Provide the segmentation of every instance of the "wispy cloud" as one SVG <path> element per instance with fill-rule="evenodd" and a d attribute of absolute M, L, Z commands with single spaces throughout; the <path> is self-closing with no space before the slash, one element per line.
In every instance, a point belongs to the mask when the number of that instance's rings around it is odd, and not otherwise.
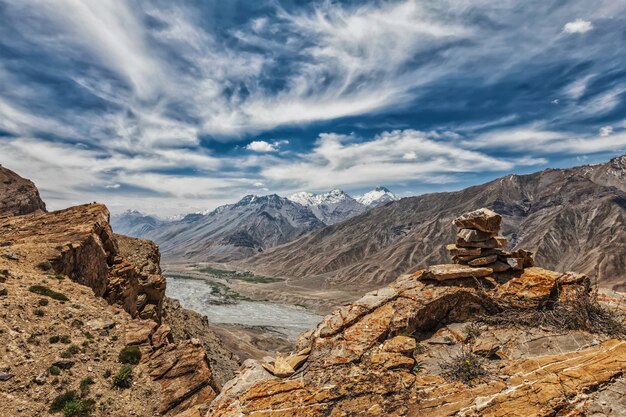
<path fill-rule="evenodd" d="M 522 5 L 512 0 L 444 1 L 283 2 L 279 0 L 237 3 L 236 10 L 219 1 L 189 2 L 102 0 L 0 0 L 0 162 L 36 180 L 53 207 L 102 198 L 116 207 L 134 206 L 138 197 L 157 211 L 182 211 L 185 207 L 203 209 L 255 190 L 289 191 L 294 187 L 322 189 L 339 184 L 348 187 L 401 181 L 418 183 L 455 181 L 466 173 L 507 171 L 572 155 L 623 150 L 623 113 L 626 109 L 626 86 L 623 75 L 626 58 L 615 52 L 623 40 L 626 4 L 608 0 L 573 0 L 562 6 L 534 0 Z"/>

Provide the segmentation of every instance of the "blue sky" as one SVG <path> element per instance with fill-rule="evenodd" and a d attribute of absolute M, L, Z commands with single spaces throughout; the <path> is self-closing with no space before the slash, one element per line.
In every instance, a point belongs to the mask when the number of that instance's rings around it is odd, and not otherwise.
<path fill-rule="evenodd" d="M 0 0 L 0 163 L 35 181 L 51 209 L 89 201 L 106 202 L 114 213 L 129 208 L 166 215 L 212 208 L 249 194 L 288 193 L 302 190 L 323 191 L 337 186 L 355 194 L 383 184 L 401 196 L 459 188 L 508 174 L 599 162 L 626 152 L 626 2 L 613 0 L 523 1 L 494 0 L 386 1 L 252 1 Z"/>

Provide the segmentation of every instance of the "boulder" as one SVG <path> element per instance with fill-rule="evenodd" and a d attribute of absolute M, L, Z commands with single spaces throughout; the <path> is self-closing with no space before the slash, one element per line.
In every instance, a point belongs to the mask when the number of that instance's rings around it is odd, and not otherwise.
<path fill-rule="evenodd" d="M 489 233 L 483 232 L 479 230 L 473 229 L 468 229 L 464 228 L 459 230 L 457 234 L 457 238 L 462 240 L 467 243 L 484 241 L 493 237 L 498 233 Z"/>
<path fill-rule="evenodd" d="M 475 229 L 487 233 L 497 233 L 500 229 L 501 220 L 502 220 L 501 216 L 494 212 L 486 208 L 482 208 L 462 215 L 453 220 L 453 224 L 460 228 L 469 229 Z"/>

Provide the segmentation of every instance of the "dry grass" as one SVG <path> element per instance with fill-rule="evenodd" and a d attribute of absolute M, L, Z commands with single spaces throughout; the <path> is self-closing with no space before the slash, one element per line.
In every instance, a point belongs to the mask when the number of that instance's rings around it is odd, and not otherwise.
<path fill-rule="evenodd" d="M 535 309 L 524 309 L 505 307 L 497 314 L 485 316 L 480 321 L 493 325 L 517 327 L 544 327 L 562 330 L 580 330 L 622 338 L 626 335 L 626 328 L 624 324 L 624 318 L 618 312 L 605 307 L 598 302 L 597 291 L 593 291 L 589 294 L 581 294 L 569 300 L 547 303 Z"/>

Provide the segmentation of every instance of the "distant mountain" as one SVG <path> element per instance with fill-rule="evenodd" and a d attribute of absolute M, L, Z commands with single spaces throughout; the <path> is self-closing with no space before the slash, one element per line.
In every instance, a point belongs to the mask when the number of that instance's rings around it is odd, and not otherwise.
<path fill-rule="evenodd" d="M 135 237 L 143 237 L 148 235 L 156 229 L 166 223 L 166 221 L 150 215 L 144 214 L 136 210 L 128 210 L 123 213 L 111 216 L 111 220 L 110 222 L 113 229 L 118 233 Z"/>
<path fill-rule="evenodd" d="M 368 208 L 341 190 L 334 189 L 329 192 L 321 194 L 315 194 L 308 192 L 301 192 L 293 194 L 287 197 L 290 200 L 311 209 L 314 215 L 325 224 L 328 225 L 339 223 L 366 211 Z"/>
<path fill-rule="evenodd" d="M 374 288 L 389 282 L 400 274 L 425 266 L 449 261 L 444 245 L 453 239 L 455 231 L 451 221 L 456 215 L 481 207 L 488 207 L 503 215 L 503 232 L 513 247 L 522 247 L 536 251 L 538 264 L 560 271 L 574 270 L 586 273 L 598 279 L 601 284 L 620 290 L 626 289 L 626 155 L 603 164 L 566 169 L 551 169 L 528 175 L 509 175 L 485 184 L 454 192 L 436 193 L 402 199 L 392 203 L 379 206 L 339 224 L 313 231 L 297 240 L 246 260 L 246 266 L 259 272 L 298 279 L 298 285 L 323 286 L 340 285 L 354 289 Z"/>
<path fill-rule="evenodd" d="M 234 204 L 224 205 L 206 214 L 198 213 L 190 214 L 179 220 L 167 222 L 163 221 L 155 228 L 140 228 L 135 225 L 133 231 L 142 233 L 141 237 L 152 239 L 159 244 L 164 259 L 171 261 L 207 261 L 222 262 L 244 258 L 295 239 L 308 231 L 324 226 L 322 222 L 314 216 L 310 209 L 275 194 L 261 197 L 249 195 Z M 117 220 L 113 226 L 116 231 L 128 233 L 127 229 L 118 230 L 114 227 L 130 223 Z M 134 218 L 139 220 L 140 216 L 134 214 Z"/>
<path fill-rule="evenodd" d="M 374 207 L 378 205 L 390 202 L 400 200 L 397 196 L 388 189 L 384 187 L 376 187 L 375 189 L 360 196 L 355 197 L 356 201 L 368 207 Z"/>

